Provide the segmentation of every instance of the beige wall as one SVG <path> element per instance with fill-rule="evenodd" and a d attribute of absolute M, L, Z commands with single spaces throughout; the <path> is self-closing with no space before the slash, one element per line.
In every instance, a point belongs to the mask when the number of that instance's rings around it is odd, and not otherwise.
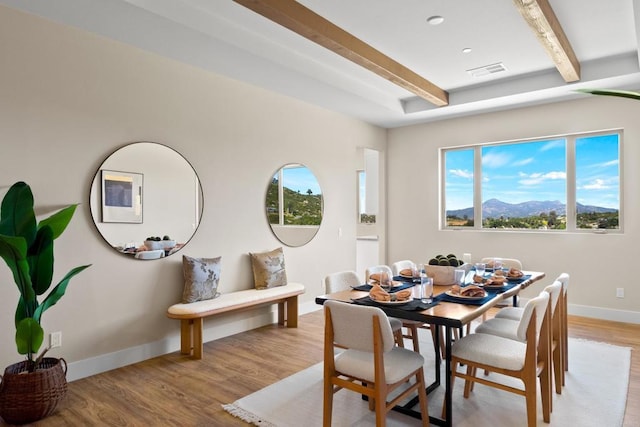
<path fill-rule="evenodd" d="M 57 242 L 55 279 L 76 265 L 92 262 L 93 266 L 73 279 L 64 298 L 43 316 L 45 332 L 63 331 L 63 347 L 50 352 L 71 362 L 69 375 L 71 379 L 178 349 L 179 322 L 165 318 L 166 308 L 180 299 L 183 284 L 180 255 L 148 262 L 130 260 L 109 248 L 95 229 L 89 209 L 89 192 L 92 178 L 102 162 L 114 149 L 133 141 L 155 141 L 173 147 L 192 163 L 202 182 L 204 193 L 204 214 L 198 232 L 182 253 L 193 256 L 222 256 L 221 292 L 250 288 L 253 284 L 247 252 L 266 250 L 279 246 L 267 223 L 264 210 L 264 195 L 272 173 L 286 163 L 304 163 L 317 175 L 325 197 L 325 219 L 315 239 L 301 248 L 284 248 L 289 280 L 305 284 L 308 290 L 302 301 L 304 310 L 316 308 L 312 298 L 321 292 L 320 281 L 328 272 L 355 268 L 357 146 L 385 150 L 386 131 L 362 122 L 79 31 L 0 7 L 0 145 L 1 149 L 0 194 L 14 182 L 22 179 L 32 186 L 40 214 L 46 214 L 69 203 L 83 203 L 67 231 Z M 0 268 L 0 367 L 21 360 L 14 347 L 13 317 L 18 294 L 7 268 Z M 206 340 L 252 328 L 271 321 L 270 310 L 260 310 L 206 321 Z"/>
<path fill-rule="evenodd" d="M 525 268 L 546 271 L 548 284 L 563 271 L 571 274 L 570 312 L 578 314 L 640 323 L 640 291 L 633 268 L 638 261 L 640 202 L 638 195 L 640 148 L 640 103 L 618 98 L 591 97 L 585 99 L 457 119 L 391 130 L 388 143 L 388 188 L 387 257 L 390 262 L 407 258 L 425 261 L 438 253 L 471 253 L 474 259 L 490 256 L 521 258 Z M 624 127 L 623 148 L 623 182 L 624 234 L 582 234 L 521 232 L 441 231 L 438 227 L 439 205 L 438 148 L 451 146 L 608 129 Z M 625 299 L 616 298 L 616 287 L 625 287 Z M 527 291 L 529 297 L 543 288 L 542 283 Z M 412 200 L 411 209 L 406 209 L 406 200 Z"/>

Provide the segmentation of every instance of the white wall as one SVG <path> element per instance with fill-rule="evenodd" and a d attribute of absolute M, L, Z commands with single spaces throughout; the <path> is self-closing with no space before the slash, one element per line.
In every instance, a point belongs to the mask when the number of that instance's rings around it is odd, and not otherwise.
<path fill-rule="evenodd" d="M 563 271 L 571 274 L 570 312 L 588 316 L 640 323 L 640 291 L 633 268 L 638 260 L 640 201 L 638 194 L 640 150 L 640 102 L 618 98 L 590 97 L 585 99 L 457 119 L 390 130 L 388 144 L 388 194 L 387 257 L 389 262 L 407 258 L 425 262 L 438 253 L 471 253 L 474 260 L 490 255 L 522 259 L 525 269 L 544 271 L 547 275 L 544 284 L 549 283 Z M 510 140 L 623 127 L 623 184 L 624 234 L 588 234 L 472 231 L 439 231 L 439 193 L 438 148 L 467 144 Z M 524 296 L 536 295 L 543 287 L 543 283 L 528 289 Z M 616 298 L 616 287 L 625 287 L 625 299 Z M 408 209 L 406 200 L 413 200 Z"/>
<path fill-rule="evenodd" d="M 307 285 L 302 308 L 316 308 L 313 298 L 321 293 L 321 280 L 328 272 L 356 268 L 356 147 L 386 149 L 386 130 L 114 42 L 0 6 L 0 141 L 2 164 L 0 171 L 0 196 L 12 184 L 21 179 L 32 185 L 39 214 L 46 214 L 70 203 L 82 203 L 67 231 L 56 243 L 56 279 L 78 264 L 93 263 L 92 267 L 73 279 L 63 299 L 43 315 L 44 332 L 63 331 L 63 347 L 49 352 L 70 362 L 70 379 L 179 349 L 179 323 L 165 317 L 167 307 L 180 300 L 183 284 L 180 255 L 149 262 L 131 260 L 113 251 L 98 234 L 89 211 L 89 191 L 94 174 L 105 158 L 119 146 L 136 141 L 155 141 L 172 147 L 192 163 L 202 182 L 204 194 L 204 213 L 198 232 L 182 253 L 192 256 L 222 256 L 221 292 L 250 288 L 253 284 L 248 253 L 280 247 L 267 224 L 263 200 L 273 171 L 287 163 L 303 163 L 315 171 L 324 195 L 324 220 L 316 237 L 302 248 L 285 248 L 288 279 Z M 0 367 L 21 360 L 14 347 L 13 317 L 18 294 L 7 267 L 0 268 Z M 271 320 L 270 310 L 228 315 L 206 322 L 205 339 L 211 339 L 259 326 Z"/>

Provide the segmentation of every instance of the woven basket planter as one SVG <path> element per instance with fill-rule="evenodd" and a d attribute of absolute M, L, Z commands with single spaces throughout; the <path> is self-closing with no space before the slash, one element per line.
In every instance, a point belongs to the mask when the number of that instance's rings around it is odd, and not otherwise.
<path fill-rule="evenodd" d="M 43 358 L 38 368 L 32 373 L 27 373 L 27 360 L 11 365 L 6 368 L 0 384 L 0 416 L 6 422 L 12 424 L 23 424 L 33 422 L 44 418 L 53 413 L 59 403 L 67 393 L 67 384 L 66 377 L 67 365 L 65 359 L 49 358 Z"/>

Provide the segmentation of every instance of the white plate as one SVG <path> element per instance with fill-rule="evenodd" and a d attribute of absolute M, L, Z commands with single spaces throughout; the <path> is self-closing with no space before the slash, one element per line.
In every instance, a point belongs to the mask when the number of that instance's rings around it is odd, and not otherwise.
<path fill-rule="evenodd" d="M 406 304 L 412 301 L 412 299 L 403 300 L 399 301 L 380 301 L 373 299 L 370 295 L 369 297 L 370 299 L 375 302 L 379 304 L 386 305 L 399 305 Z"/>
<path fill-rule="evenodd" d="M 476 300 L 480 300 L 486 297 L 487 296 L 486 291 L 484 296 L 475 297 L 469 296 L 465 296 L 452 293 L 450 290 L 445 292 L 448 296 L 465 300 L 472 300 L 470 301 Z"/>

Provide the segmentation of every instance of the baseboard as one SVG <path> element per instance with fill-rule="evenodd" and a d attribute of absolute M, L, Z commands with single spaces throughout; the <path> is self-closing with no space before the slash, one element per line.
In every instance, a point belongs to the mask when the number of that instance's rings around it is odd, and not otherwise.
<path fill-rule="evenodd" d="M 568 309 L 569 314 L 578 316 L 594 318 L 605 320 L 629 323 L 640 324 L 640 312 L 635 311 L 621 310 L 590 306 L 576 305 L 569 304 Z"/>
<path fill-rule="evenodd" d="M 180 350 L 179 328 L 175 336 L 110 353 L 74 362 L 68 364 L 67 381 L 73 381 L 136 363 Z M 244 317 L 240 320 L 226 322 L 223 327 L 204 329 L 203 334 L 204 343 L 210 341 L 239 333 L 266 325 L 277 321 L 277 310 L 275 305 L 270 313 L 255 315 L 251 317 Z M 320 306 L 311 301 L 300 304 L 299 309 L 300 315 L 321 309 Z"/>

